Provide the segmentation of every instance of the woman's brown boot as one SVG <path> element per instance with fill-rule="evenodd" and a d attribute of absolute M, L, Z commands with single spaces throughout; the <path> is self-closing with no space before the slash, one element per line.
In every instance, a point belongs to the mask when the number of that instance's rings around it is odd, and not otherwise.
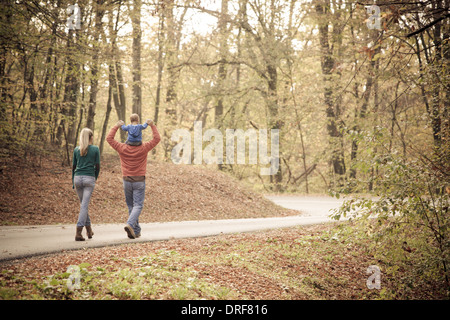
<path fill-rule="evenodd" d="M 78 227 L 77 225 L 76 230 L 75 242 L 76 241 L 85 241 L 85 238 L 83 238 L 82 233 L 82 231 L 83 227 Z"/>
<path fill-rule="evenodd" d="M 94 234 L 92 230 L 91 226 L 85 226 L 86 228 L 87 235 L 90 240 Z"/>

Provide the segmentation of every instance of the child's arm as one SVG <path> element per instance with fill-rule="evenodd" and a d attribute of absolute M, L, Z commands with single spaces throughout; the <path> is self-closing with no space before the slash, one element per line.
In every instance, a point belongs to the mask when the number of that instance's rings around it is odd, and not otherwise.
<path fill-rule="evenodd" d="M 121 128 L 123 131 L 128 131 L 129 130 L 129 126 L 127 125 L 122 125 Z"/>
<path fill-rule="evenodd" d="M 148 127 L 148 123 L 146 121 L 145 123 L 141 125 L 142 129 L 146 129 Z"/>

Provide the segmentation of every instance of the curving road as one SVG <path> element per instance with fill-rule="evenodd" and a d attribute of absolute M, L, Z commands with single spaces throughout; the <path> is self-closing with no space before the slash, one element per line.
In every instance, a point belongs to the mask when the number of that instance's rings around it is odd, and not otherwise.
<path fill-rule="evenodd" d="M 326 196 L 265 196 L 269 199 L 275 203 L 283 207 L 290 209 L 301 211 L 303 217 L 318 217 L 326 218 L 324 222 L 329 220 L 328 215 L 330 214 L 330 210 L 337 208 L 342 205 L 345 199 L 338 199 Z"/>
<path fill-rule="evenodd" d="M 75 225 L 23 226 L 0 226 L 0 262 L 33 256 L 54 253 L 69 250 L 116 245 L 138 242 L 160 241 L 179 238 L 202 237 L 224 234 L 255 231 L 330 222 L 329 210 L 339 207 L 343 201 L 334 198 L 322 196 L 268 196 L 266 197 L 279 205 L 290 209 L 299 210 L 299 216 L 249 219 L 238 219 L 191 221 L 160 223 L 141 223 L 142 234 L 140 238 L 131 240 L 127 238 L 122 224 L 97 224 L 92 227 L 95 234 L 92 239 L 81 242 L 74 241 Z"/>

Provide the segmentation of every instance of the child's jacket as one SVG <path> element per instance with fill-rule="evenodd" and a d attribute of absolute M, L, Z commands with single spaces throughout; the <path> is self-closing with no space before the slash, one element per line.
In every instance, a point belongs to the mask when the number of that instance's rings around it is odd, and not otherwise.
<path fill-rule="evenodd" d="M 146 129 L 148 125 L 147 123 L 135 125 L 129 124 L 131 125 L 122 125 L 121 129 L 125 131 L 128 131 L 128 141 L 133 142 L 138 142 L 142 141 L 142 130 Z"/>

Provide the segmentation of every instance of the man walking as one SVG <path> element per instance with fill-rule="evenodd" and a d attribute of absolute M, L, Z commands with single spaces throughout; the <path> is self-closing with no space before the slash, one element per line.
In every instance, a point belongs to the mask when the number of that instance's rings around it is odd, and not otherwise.
<path fill-rule="evenodd" d="M 129 217 L 125 229 L 129 238 L 134 239 L 141 235 L 141 229 L 139 223 L 139 216 L 142 210 L 145 196 L 145 178 L 147 163 L 147 158 L 148 152 L 154 148 L 160 141 L 160 136 L 158 131 L 152 120 L 147 120 L 147 124 L 151 127 L 153 134 L 153 139 L 138 146 L 134 146 L 119 142 L 114 139 L 116 132 L 125 122 L 121 120 L 113 127 L 112 127 L 105 140 L 110 144 L 112 148 L 116 150 L 120 156 L 124 190 L 126 202 L 129 212 Z"/>

